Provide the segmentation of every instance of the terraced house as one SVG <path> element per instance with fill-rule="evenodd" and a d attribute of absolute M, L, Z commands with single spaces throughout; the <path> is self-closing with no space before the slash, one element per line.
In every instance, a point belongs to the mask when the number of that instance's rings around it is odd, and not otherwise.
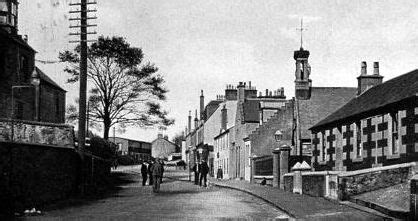
<path fill-rule="evenodd" d="M 418 155 L 418 70 L 412 71 L 382 83 L 382 77 L 379 73 L 378 63 L 374 63 L 374 72 L 371 76 L 366 74 L 366 63 L 363 61 L 361 74 L 358 78 L 358 95 L 342 107 L 312 127 L 313 146 L 314 152 L 312 162 L 314 169 L 318 171 L 325 170 L 350 171 L 417 161 Z"/>

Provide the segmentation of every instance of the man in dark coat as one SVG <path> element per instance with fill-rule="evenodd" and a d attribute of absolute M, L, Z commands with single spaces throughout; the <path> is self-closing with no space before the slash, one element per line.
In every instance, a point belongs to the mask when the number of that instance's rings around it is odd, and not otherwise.
<path fill-rule="evenodd" d="M 161 161 L 162 160 L 157 159 L 154 165 L 153 164 L 152 172 L 154 184 L 153 187 L 153 191 L 157 193 L 159 192 L 160 188 L 160 183 L 163 172 Z"/>
<path fill-rule="evenodd" d="M 149 183 L 149 185 L 153 185 L 153 176 L 152 172 L 153 168 L 153 164 L 151 160 L 148 166 Z"/>
<path fill-rule="evenodd" d="M 204 187 L 207 187 L 207 175 L 209 172 L 209 167 L 207 163 L 203 160 L 200 166 L 200 178 L 199 185 L 202 186 L 202 180 L 204 180 Z"/>
<path fill-rule="evenodd" d="M 199 180 L 199 176 L 198 165 L 199 164 L 195 163 L 192 169 L 194 173 L 194 184 L 197 185 L 198 185 Z"/>
<path fill-rule="evenodd" d="M 148 170 L 146 164 L 142 163 L 141 166 L 142 182 L 142 186 L 145 186 L 146 184 L 148 174 Z"/>

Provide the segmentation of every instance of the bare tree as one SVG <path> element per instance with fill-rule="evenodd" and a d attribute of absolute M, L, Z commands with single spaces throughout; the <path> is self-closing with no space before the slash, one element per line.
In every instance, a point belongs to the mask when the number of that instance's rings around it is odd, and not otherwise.
<path fill-rule="evenodd" d="M 158 69 L 155 65 L 148 62 L 143 65 L 143 53 L 140 48 L 132 47 L 121 37 L 106 37 L 100 36 L 97 41 L 89 46 L 88 51 L 88 79 L 90 84 L 89 97 L 89 117 L 92 122 L 102 124 L 104 132 L 103 137 L 107 140 L 109 136 L 109 131 L 112 126 L 117 125 L 122 128 L 130 126 L 151 127 L 157 125 L 163 125 L 167 126 L 173 124 L 175 120 L 167 118 L 168 112 L 161 109 L 160 102 L 165 100 L 168 91 L 164 86 L 164 78 L 158 73 Z M 63 62 L 67 62 L 67 67 L 63 70 L 71 75 L 67 82 L 74 83 L 79 80 L 79 46 L 72 51 L 64 51 L 59 53 L 59 59 Z M 76 107 L 69 107 L 70 116 L 74 118 Z"/>

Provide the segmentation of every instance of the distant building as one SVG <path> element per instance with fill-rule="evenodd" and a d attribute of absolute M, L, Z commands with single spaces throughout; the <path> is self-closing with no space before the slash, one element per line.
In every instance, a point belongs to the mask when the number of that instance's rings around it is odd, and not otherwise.
<path fill-rule="evenodd" d="M 382 83 L 382 77 L 379 73 L 379 66 L 377 62 L 374 63 L 374 71 L 373 75 L 367 75 L 365 62 L 363 62 L 361 73 L 358 79 L 358 93 L 356 97 L 321 121 L 315 124 L 311 129 L 313 136 L 313 146 L 314 152 L 312 162 L 313 168 L 318 171 L 326 170 L 343 171 L 349 171 L 418 161 L 418 69 Z"/>
<path fill-rule="evenodd" d="M 131 156 L 136 160 L 140 161 L 142 160 L 147 161 L 151 159 L 151 143 L 147 142 L 129 139 L 125 138 L 118 137 L 114 137 L 109 139 L 117 145 L 117 151 L 118 155 L 122 156 L 127 155 Z"/>
<path fill-rule="evenodd" d="M 151 142 L 151 153 L 152 157 L 157 158 L 164 158 L 168 159 L 169 155 L 176 152 L 177 148 L 178 150 L 180 148 L 175 144 L 172 142 L 168 140 L 168 136 L 163 137 L 163 135 L 162 134 L 158 134 L 158 138 Z"/>
<path fill-rule="evenodd" d="M 37 121 L 57 123 L 65 123 L 65 91 L 38 68 L 35 65 L 35 55 L 36 51 L 27 43 L 27 36 L 23 37 L 17 33 L 17 6 L 18 4 L 16 0 L 6 0 L 0 1 L 0 118 L 11 118 L 15 119 Z"/>

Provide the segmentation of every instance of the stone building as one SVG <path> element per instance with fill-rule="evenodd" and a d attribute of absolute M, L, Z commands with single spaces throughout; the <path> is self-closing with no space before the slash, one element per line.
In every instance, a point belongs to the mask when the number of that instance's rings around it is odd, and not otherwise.
<path fill-rule="evenodd" d="M 35 55 L 36 51 L 27 43 L 27 36 L 23 37 L 17 33 L 17 0 L 4 0 L 0 2 L 0 118 L 7 118 L 58 123 L 64 123 L 65 119 L 65 91 L 50 78 L 35 66 Z"/>
<path fill-rule="evenodd" d="M 296 62 L 295 79 L 295 98 L 286 101 L 284 105 L 269 118 L 269 120 L 261 125 L 248 136 L 249 140 L 247 144 L 251 150 L 254 160 L 254 165 L 253 176 L 270 174 L 271 176 L 273 172 L 273 162 L 272 151 L 276 148 L 284 144 L 291 146 L 291 157 L 289 160 L 290 167 L 298 161 L 310 159 L 312 154 L 311 145 L 311 134 L 308 129 L 315 124 L 346 103 L 355 96 L 357 88 L 347 87 L 318 87 L 312 86 L 312 81 L 310 78 L 311 68 L 308 61 L 310 53 L 302 48 L 299 50 L 294 52 L 294 58 Z M 275 135 L 278 131 L 282 137 L 279 143 L 275 140 Z"/>
<path fill-rule="evenodd" d="M 314 156 L 312 160 L 312 164 L 315 170 L 319 171 L 323 170 L 350 171 L 417 161 L 418 157 L 418 70 L 412 71 L 382 83 L 382 77 L 379 73 L 379 66 L 377 62 L 374 63 L 374 71 L 373 75 L 367 75 L 365 62 L 363 62 L 360 76 L 358 78 L 358 92 L 356 97 L 311 128 L 313 141 Z"/>
<path fill-rule="evenodd" d="M 167 159 L 168 157 L 171 153 L 175 153 L 178 148 L 179 150 L 179 147 L 175 144 L 172 142 L 168 140 L 168 136 L 165 136 L 165 138 L 162 134 L 158 134 L 158 135 L 157 139 L 153 140 L 151 143 L 151 156 L 155 158 L 163 158 Z"/>
<path fill-rule="evenodd" d="M 117 146 L 117 153 L 122 156 L 127 155 L 131 156 L 136 160 L 140 161 L 144 160 L 145 161 L 150 160 L 151 156 L 151 143 L 147 142 L 129 139 L 125 138 L 118 137 L 114 137 L 109 139 L 114 142 Z"/>

